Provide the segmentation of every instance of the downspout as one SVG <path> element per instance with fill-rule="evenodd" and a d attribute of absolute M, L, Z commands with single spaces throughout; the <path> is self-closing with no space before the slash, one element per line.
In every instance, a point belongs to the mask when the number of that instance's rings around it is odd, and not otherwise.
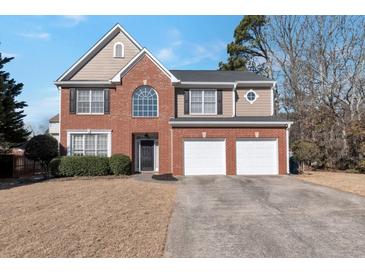
<path fill-rule="evenodd" d="M 287 174 L 290 174 L 290 170 L 289 161 L 290 163 L 289 156 L 289 130 L 291 126 L 291 123 L 288 123 L 288 125 L 286 129 L 286 142 L 287 158 Z"/>
<path fill-rule="evenodd" d="M 59 85 L 58 87 L 59 95 L 59 121 L 58 138 L 58 154 L 60 157 L 61 149 L 61 115 L 62 117 L 61 112 L 62 106 L 61 102 L 62 96 L 62 89 Z"/>

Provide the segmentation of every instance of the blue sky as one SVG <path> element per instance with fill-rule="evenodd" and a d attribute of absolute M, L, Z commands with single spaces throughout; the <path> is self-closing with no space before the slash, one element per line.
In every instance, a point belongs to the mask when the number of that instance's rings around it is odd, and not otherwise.
<path fill-rule="evenodd" d="M 46 126 L 49 118 L 58 112 L 59 104 L 58 92 L 53 82 L 93 45 L 102 36 L 117 23 L 121 24 L 140 44 L 148 49 L 169 69 L 216 69 L 219 61 L 226 59 L 226 44 L 232 40 L 234 29 L 238 24 L 242 16 L 0 16 L 0 24 L 3 28 L 0 33 L 0 51 L 2 55 L 16 57 L 5 68 L 15 80 L 24 84 L 24 90 L 19 99 L 26 101 L 29 105 L 25 111 L 27 115 L 25 122 L 32 125 L 33 129 L 38 130 L 40 126 Z"/>

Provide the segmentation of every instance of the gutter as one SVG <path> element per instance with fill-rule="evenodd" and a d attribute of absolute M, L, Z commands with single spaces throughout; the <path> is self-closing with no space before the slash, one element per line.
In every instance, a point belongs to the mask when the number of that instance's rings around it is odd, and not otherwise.
<path fill-rule="evenodd" d="M 246 127 L 276 127 L 280 126 L 289 128 L 293 123 L 294 122 L 286 121 L 267 121 L 269 122 L 263 121 L 169 121 L 169 124 L 175 127 L 215 127 L 213 126 L 220 127 L 227 127 L 231 126 Z"/>
<path fill-rule="evenodd" d="M 97 87 L 104 86 L 102 87 L 108 86 L 112 86 L 113 84 L 111 80 L 106 80 L 108 81 L 55 81 L 54 83 L 57 87 L 61 86 L 66 87 L 92 87 L 99 86 Z"/>

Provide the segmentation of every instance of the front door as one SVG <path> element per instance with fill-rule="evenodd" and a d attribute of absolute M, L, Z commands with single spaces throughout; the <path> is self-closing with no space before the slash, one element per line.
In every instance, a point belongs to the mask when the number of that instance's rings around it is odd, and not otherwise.
<path fill-rule="evenodd" d="M 152 140 L 141 140 L 140 143 L 140 159 L 141 171 L 153 171 L 154 169 L 154 141 Z"/>

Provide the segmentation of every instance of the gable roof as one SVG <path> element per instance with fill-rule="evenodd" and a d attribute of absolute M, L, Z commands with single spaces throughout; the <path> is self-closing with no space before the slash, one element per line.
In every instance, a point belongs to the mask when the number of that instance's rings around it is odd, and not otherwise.
<path fill-rule="evenodd" d="M 59 123 L 59 114 L 57 114 L 48 120 L 50 121 L 48 122 L 53 123 Z"/>
<path fill-rule="evenodd" d="M 118 32 L 122 32 L 127 38 L 131 40 L 133 44 L 135 44 L 138 49 L 141 51 L 142 47 L 123 27 L 119 24 L 117 24 L 108 32 L 90 49 L 75 63 L 65 72 L 56 80 L 56 82 L 68 80 L 73 75 L 91 59 L 95 54 L 109 42 L 109 40 L 113 38 Z"/>
<path fill-rule="evenodd" d="M 136 64 L 145 56 L 149 57 L 152 62 L 164 72 L 166 76 L 170 78 L 172 82 L 179 82 L 179 80 L 163 65 L 145 48 L 143 48 L 134 58 L 130 60 L 130 62 L 126 65 L 112 78 L 111 82 L 116 83 L 120 82 L 120 79 Z"/>
<path fill-rule="evenodd" d="M 225 82 L 229 83 L 236 82 L 265 82 L 270 83 L 275 82 L 270 79 L 249 71 L 229 71 L 207 70 L 170 70 L 172 74 L 176 76 L 181 82 L 220 82 L 224 83 Z"/>

